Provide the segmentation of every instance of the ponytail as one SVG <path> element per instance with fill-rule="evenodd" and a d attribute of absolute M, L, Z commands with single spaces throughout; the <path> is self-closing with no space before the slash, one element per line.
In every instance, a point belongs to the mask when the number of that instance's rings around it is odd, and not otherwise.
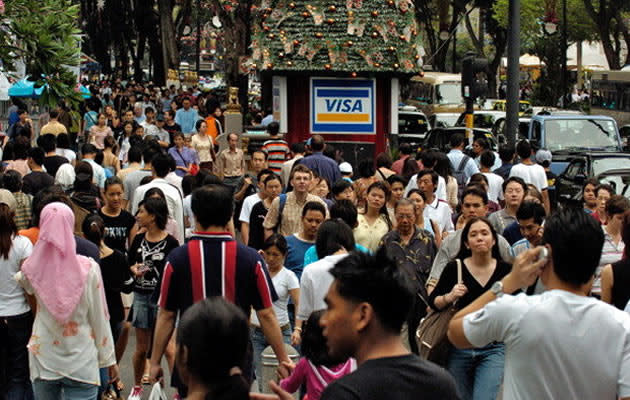
<path fill-rule="evenodd" d="M 99 247 L 104 235 L 104 221 L 99 215 L 95 214 L 89 214 L 84 220 L 82 224 L 82 232 L 85 238 Z"/>

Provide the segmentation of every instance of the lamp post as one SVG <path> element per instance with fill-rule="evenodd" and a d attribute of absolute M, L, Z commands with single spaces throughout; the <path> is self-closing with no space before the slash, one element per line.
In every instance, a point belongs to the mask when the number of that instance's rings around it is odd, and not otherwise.
<path fill-rule="evenodd" d="M 197 76 L 199 76 L 200 68 L 200 49 L 201 27 L 201 22 L 200 24 L 201 16 L 201 0 L 197 0 L 197 9 L 196 32 L 196 70 Z"/>
<path fill-rule="evenodd" d="M 518 130 L 519 93 L 520 75 L 519 67 L 520 49 L 520 0 L 511 0 L 509 3 L 509 9 L 508 13 L 510 22 L 508 28 L 508 49 L 507 56 L 508 60 L 507 83 L 506 114 L 506 129 L 505 134 L 509 145 L 514 146 L 516 142 L 516 137 Z"/>
<path fill-rule="evenodd" d="M 561 0 L 563 1 L 562 40 L 562 87 L 561 89 L 563 97 L 562 103 L 562 107 L 566 109 L 568 101 L 567 90 L 568 79 L 567 72 L 567 53 L 568 49 L 567 24 L 567 0 Z"/>

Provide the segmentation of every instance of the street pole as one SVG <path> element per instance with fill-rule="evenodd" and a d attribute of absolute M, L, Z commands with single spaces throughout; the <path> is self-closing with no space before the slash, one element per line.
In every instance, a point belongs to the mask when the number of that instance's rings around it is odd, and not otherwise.
<path fill-rule="evenodd" d="M 570 101 L 570 93 L 567 93 L 568 78 L 567 75 L 567 53 L 568 49 L 567 26 L 567 0 L 563 0 L 563 10 L 562 33 L 562 95 L 562 108 L 567 108 L 568 104 Z"/>
<path fill-rule="evenodd" d="M 507 56 L 508 60 L 507 79 L 506 118 L 506 129 L 505 133 L 507 141 L 510 146 L 515 146 L 518 129 L 519 94 L 520 72 L 519 68 L 520 46 L 520 0 L 510 0 L 508 13 L 510 22 L 508 28 L 508 47 Z"/>
<path fill-rule="evenodd" d="M 196 70 L 197 76 L 199 76 L 200 68 L 200 48 L 201 26 L 200 22 L 201 16 L 200 17 L 201 12 L 201 0 L 197 0 L 197 9 L 196 32 L 197 36 L 196 39 Z"/>

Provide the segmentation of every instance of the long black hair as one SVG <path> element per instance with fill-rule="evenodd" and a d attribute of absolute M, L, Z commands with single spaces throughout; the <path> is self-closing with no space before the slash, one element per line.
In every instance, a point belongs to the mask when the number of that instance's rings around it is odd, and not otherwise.
<path fill-rule="evenodd" d="M 302 355 L 316 366 L 320 366 L 333 367 L 347 360 L 336 359 L 330 356 L 327 346 L 326 340 L 323 334 L 323 330 L 320 325 L 319 322 L 325 311 L 323 310 L 319 310 L 311 313 L 303 328 L 301 336 L 301 347 Z"/>

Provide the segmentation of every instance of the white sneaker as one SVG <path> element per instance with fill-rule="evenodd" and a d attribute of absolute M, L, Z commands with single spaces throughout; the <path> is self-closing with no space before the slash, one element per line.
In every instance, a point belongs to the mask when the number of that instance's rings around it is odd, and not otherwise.
<path fill-rule="evenodd" d="M 132 389 L 130 394 L 127 400 L 142 400 L 143 390 L 144 389 L 140 386 L 134 386 Z"/>

